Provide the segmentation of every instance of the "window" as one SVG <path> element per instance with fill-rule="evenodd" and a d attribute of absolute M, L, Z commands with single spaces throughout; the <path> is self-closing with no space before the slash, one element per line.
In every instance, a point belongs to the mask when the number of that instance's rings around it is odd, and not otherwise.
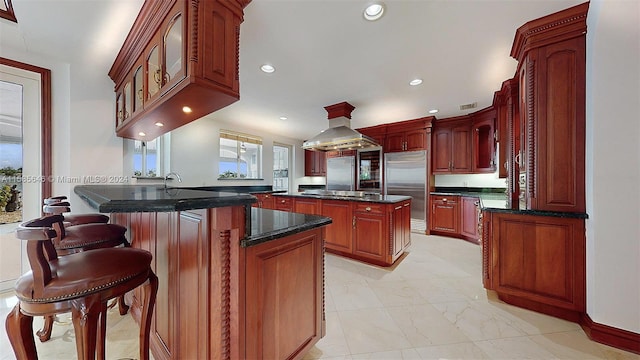
<path fill-rule="evenodd" d="M 161 176 L 162 172 L 161 165 L 160 138 L 149 141 L 143 141 L 135 140 L 134 143 L 133 162 L 134 176 L 141 177 L 156 177 Z"/>
<path fill-rule="evenodd" d="M 261 179 L 262 139 L 255 136 L 231 132 L 226 130 L 220 130 L 219 178 L 220 179 Z"/>
<path fill-rule="evenodd" d="M 289 190 L 289 157 L 291 150 L 291 146 L 287 145 L 274 143 L 273 150 L 273 190 Z"/>

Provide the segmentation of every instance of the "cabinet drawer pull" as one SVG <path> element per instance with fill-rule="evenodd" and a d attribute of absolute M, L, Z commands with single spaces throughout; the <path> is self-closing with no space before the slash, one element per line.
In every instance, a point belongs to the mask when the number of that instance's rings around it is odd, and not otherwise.
<path fill-rule="evenodd" d="M 285 203 L 287 201 L 285 200 L 281 200 L 281 203 Z"/>
<path fill-rule="evenodd" d="M 371 211 L 371 207 L 367 207 L 366 206 L 365 211 L 370 212 Z"/>
<path fill-rule="evenodd" d="M 447 202 L 447 198 L 443 198 L 442 200 L 443 202 Z"/>

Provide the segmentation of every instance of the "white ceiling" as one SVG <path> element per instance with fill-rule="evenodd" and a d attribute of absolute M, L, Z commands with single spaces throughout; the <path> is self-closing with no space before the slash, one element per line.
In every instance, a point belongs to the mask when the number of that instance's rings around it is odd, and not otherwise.
<path fill-rule="evenodd" d="M 376 22 L 365 22 L 361 13 L 370 0 L 253 0 L 245 9 L 245 19 L 241 27 L 240 50 L 240 101 L 209 116 L 219 121 L 298 139 L 310 138 L 328 126 L 327 115 L 322 107 L 344 101 L 355 106 L 351 125 L 355 128 L 428 116 L 428 109 L 439 109 L 438 118 L 461 115 L 469 112 L 459 111 L 459 105 L 478 102 L 478 110 L 491 104 L 494 91 L 499 89 L 502 81 L 515 75 L 516 61 L 508 56 L 516 29 L 528 21 L 583 2 L 572 0 L 386 0 L 386 14 Z M 106 75 L 142 4 L 142 0 L 13 0 L 18 25 L 1 21 L 0 46 L 11 46 L 73 64 L 80 62 L 92 62 L 93 74 Z M 259 68 L 265 62 L 277 67 L 273 74 L 262 73 Z M 423 78 L 423 84 L 415 87 L 407 85 L 412 78 Z"/>

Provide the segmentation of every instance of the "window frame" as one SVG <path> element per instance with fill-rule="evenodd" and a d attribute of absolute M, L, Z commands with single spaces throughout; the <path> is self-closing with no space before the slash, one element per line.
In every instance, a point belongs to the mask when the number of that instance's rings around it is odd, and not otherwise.
<path fill-rule="evenodd" d="M 219 133 L 218 160 L 218 175 L 217 180 L 263 180 L 264 150 L 264 145 L 261 137 L 229 130 L 220 129 Z M 252 144 L 257 146 L 256 154 L 249 158 L 244 159 L 247 167 L 247 175 L 249 172 L 249 166 L 254 163 L 256 177 L 242 177 L 241 168 L 241 161 L 242 146 L 246 144 Z M 223 149 L 223 139 L 236 142 L 235 157 L 236 155 L 236 172 L 228 170 L 222 173 L 223 163 L 231 163 L 231 161 L 225 161 L 233 158 L 222 156 L 223 151 L 233 151 L 228 149 Z M 230 175 L 223 176 L 228 173 Z"/>

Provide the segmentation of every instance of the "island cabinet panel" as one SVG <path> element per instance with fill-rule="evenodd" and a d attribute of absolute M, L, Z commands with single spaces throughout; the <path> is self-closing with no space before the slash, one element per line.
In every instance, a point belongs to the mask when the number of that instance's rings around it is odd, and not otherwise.
<path fill-rule="evenodd" d="M 246 283 L 251 284 L 246 291 L 247 307 L 247 350 L 245 359 L 288 359 L 301 358 L 317 340 L 323 336 L 324 329 L 323 308 L 323 290 L 324 292 L 322 230 L 318 230 L 295 235 L 285 242 L 273 241 L 261 246 L 247 248 L 246 265 Z"/>
<path fill-rule="evenodd" d="M 245 206 L 229 207 L 192 210 L 176 212 L 138 212 L 112 215 L 112 222 L 126 226 L 132 247 L 148 250 L 153 254 L 152 266 L 159 279 L 159 287 L 153 316 L 150 345 L 154 359 L 301 359 L 325 333 L 324 302 L 324 227 L 316 228 L 251 246 L 241 248 L 240 241 L 244 236 Z M 140 320 L 142 299 L 137 289 L 126 296 L 134 318 Z"/>
<path fill-rule="evenodd" d="M 581 315 L 586 309 L 586 295 L 584 219 L 498 213 L 491 213 L 491 226 L 486 235 L 490 244 L 488 258 L 490 262 L 489 273 L 483 277 L 490 279 L 492 287 L 505 302 L 573 321 L 579 321 Z"/>
<path fill-rule="evenodd" d="M 255 207 L 267 209 L 274 209 L 275 205 L 273 195 L 269 193 L 261 193 L 259 194 L 254 194 L 258 201 L 252 204 L 252 207 Z"/>
<path fill-rule="evenodd" d="M 320 204 L 320 200 L 316 199 L 312 199 L 296 198 L 294 201 L 294 212 L 299 213 L 315 215 L 320 215 L 322 210 Z"/>
<path fill-rule="evenodd" d="M 273 209 L 283 211 L 291 212 L 293 211 L 294 203 L 294 199 L 292 198 L 282 197 L 278 197 L 274 199 L 274 205 Z"/>
<path fill-rule="evenodd" d="M 326 227 L 326 232 L 325 245 L 327 249 L 335 250 L 340 252 L 351 253 L 352 251 L 352 231 L 353 223 L 351 202 L 347 201 L 333 200 L 322 200 L 321 209 L 321 215 L 332 218 L 332 223 Z"/>
<path fill-rule="evenodd" d="M 385 245 L 390 243 L 386 240 L 388 236 L 387 223 L 385 216 L 385 206 L 356 203 L 354 207 L 353 218 L 353 253 L 354 255 L 372 259 L 378 262 L 384 262 L 386 256 L 391 252 Z"/>

